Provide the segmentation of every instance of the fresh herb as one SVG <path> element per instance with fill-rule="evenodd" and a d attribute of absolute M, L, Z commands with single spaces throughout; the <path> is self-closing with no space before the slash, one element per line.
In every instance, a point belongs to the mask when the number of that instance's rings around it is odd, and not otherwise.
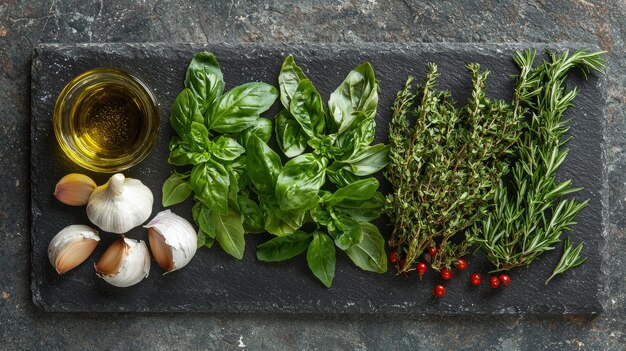
<path fill-rule="evenodd" d="M 557 274 L 561 274 L 570 269 L 578 266 L 585 262 L 588 259 L 586 258 L 579 257 L 583 247 L 583 242 L 573 248 L 570 242 L 569 238 L 566 238 L 563 245 L 563 253 L 561 258 L 557 265 L 553 271 L 552 275 L 545 281 L 545 285 L 547 285 L 551 279 L 555 277 Z"/>
<path fill-rule="evenodd" d="M 224 93 L 224 82 L 220 66 L 212 53 L 200 52 L 193 58 L 186 72 L 185 88 L 175 100 L 171 111 L 170 122 L 177 135 L 170 142 L 169 164 L 181 167 L 181 172 L 174 172 L 163 184 L 163 206 L 175 205 L 185 200 L 193 193 L 195 202 L 192 213 L 198 228 L 198 245 L 211 247 L 215 239 L 227 253 L 238 259 L 242 259 L 245 245 L 244 233 L 262 231 L 265 225 L 261 211 L 253 200 L 248 198 L 247 179 L 244 175 L 247 163 L 244 153 L 250 137 L 268 141 L 272 131 L 272 120 L 260 117 L 274 102 L 278 96 L 277 88 L 264 83 L 249 83 L 235 87 Z"/>
<path fill-rule="evenodd" d="M 569 128 L 567 120 L 563 120 L 564 114 L 578 93 L 578 89 L 567 90 L 565 82 L 569 71 L 575 68 L 580 69 L 585 76 L 592 71 L 602 72 L 605 66 L 600 52 L 575 51 L 571 55 L 567 50 L 561 54 L 548 53 L 550 60 L 533 67 L 535 60 L 535 52 L 528 50 L 515 53 L 514 60 L 520 69 L 514 96 L 515 114 L 524 117 L 523 133 L 514 147 L 516 162 L 513 168 L 510 184 L 501 181 L 496 187 L 495 204 L 477 227 L 478 235 L 473 235 L 470 240 L 478 243 L 489 259 L 496 267 L 495 271 L 503 271 L 516 267 L 530 264 L 546 251 L 554 249 L 554 245 L 559 242 L 562 233 L 576 223 L 575 218 L 588 202 L 564 197 L 581 189 L 572 186 L 571 180 L 557 181 L 557 170 L 564 162 L 569 150 L 562 147 L 571 138 L 565 135 Z"/>
<path fill-rule="evenodd" d="M 384 196 L 378 191 L 379 183 L 372 175 L 386 166 L 388 147 L 382 144 L 372 145 L 375 134 L 375 118 L 378 102 L 378 86 L 372 67 L 366 63 L 353 70 L 331 96 L 327 107 L 311 82 L 290 55 L 285 59 L 279 77 L 282 104 L 285 108 L 276 117 L 276 135 L 279 147 L 289 159 L 283 166 L 280 156 L 258 137 L 250 136 L 246 149 L 248 173 L 253 189 L 257 195 L 264 218 L 265 230 L 277 237 L 257 247 L 257 258 L 262 261 L 271 262 L 286 260 L 306 252 L 307 262 L 312 272 L 325 286 L 330 287 L 334 278 L 336 247 L 345 252 L 356 265 L 364 270 L 381 273 L 387 271 L 383 237 L 375 226 L 369 223 L 383 214 Z M 316 229 L 310 233 L 300 229 L 306 222 Z"/>
<path fill-rule="evenodd" d="M 174 173 L 164 182 L 163 187 L 163 194 L 162 203 L 164 207 L 167 207 L 184 201 L 191 195 L 192 191 L 188 179 L 190 175 L 181 174 L 176 172 L 172 172 Z"/>
<path fill-rule="evenodd" d="M 508 170 L 506 157 L 519 134 L 521 121 L 514 108 L 502 101 L 487 99 L 485 91 L 489 71 L 481 71 L 478 64 L 467 65 L 473 84 L 471 97 L 465 106 L 457 107 L 449 91 L 436 90 L 437 65 L 429 64 L 425 84 L 418 85 L 414 92 L 412 76 L 408 78 L 403 89 L 399 92 L 392 108 L 393 112 L 390 124 L 390 161 L 385 174 L 393 186 L 393 193 L 387 197 L 387 213 L 390 217 L 394 227 L 389 244 L 401 257 L 397 265 L 399 274 L 414 269 L 416 261 L 428 247 L 432 253 L 431 265 L 437 270 L 444 268 L 448 270 L 468 251 L 469 241 L 463 239 L 463 234 L 486 215 L 498 181 Z"/>

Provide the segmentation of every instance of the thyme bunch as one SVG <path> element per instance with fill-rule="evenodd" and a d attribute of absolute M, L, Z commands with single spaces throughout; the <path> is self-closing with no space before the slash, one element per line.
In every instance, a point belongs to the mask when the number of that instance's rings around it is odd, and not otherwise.
<path fill-rule="evenodd" d="M 399 92 L 392 108 L 392 118 L 390 124 L 390 161 L 385 174 L 395 190 L 387 197 L 387 212 L 391 219 L 394 227 L 389 244 L 403 258 L 397 268 L 399 273 L 411 271 L 415 261 L 429 246 L 440 247 L 431 264 L 436 269 L 448 267 L 467 252 L 471 240 L 464 238 L 462 233 L 486 216 L 499 179 L 508 172 L 508 165 L 505 159 L 511 147 L 520 136 L 521 119 L 512 106 L 500 100 L 492 100 L 486 97 L 485 90 L 489 71 L 481 71 L 478 64 L 467 65 L 473 84 L 471 97 L 465 106 L 458 108 L 449 91 L 436 90 L 437 65 L 429 64 L 425 83 L 413 88 L 414 77 L 408 78 L 403 89 Z M 419 94 L 419 105 L 414 106 Z"/>
<path fill-rule="evenodd" d="M 495 271 L 502 271 L 531 263 L 546 251 L 554 249 L 554 245 L 559 242 L 562 232 L 571 228 L 576 217 L 588 202 L 564 197 L 581 189 L 572 185 L 571 180 L 557 181 L 557 172 L 569 152 L 563 146 L 571 138 L 565 134 L 569 128 L 564 114 L 578 93 L 577 88 L 567 89 L 565 82 L 568 73 L 573 69 L 579 69 L 586 76 L 592 71 L 603 72 L 605 65 L 600 52 L 575 51 L 572 55 L 567 51 L 560 54 L 548 53 L 550 60 L 544 60 L 534 68 L 535 51 L 527 50 L 515 53 L 514 60 L 520 69 L 514 99 L 515 110 L 524 117 L 523 134 L 514 147 L 517 159 L 513 169 L 510 185 L 500 181 L 495 191 L 494 207 L 476 228 L 476 232 L 466 237 L 470 243 L 477 242 L 495 267 Z"/>

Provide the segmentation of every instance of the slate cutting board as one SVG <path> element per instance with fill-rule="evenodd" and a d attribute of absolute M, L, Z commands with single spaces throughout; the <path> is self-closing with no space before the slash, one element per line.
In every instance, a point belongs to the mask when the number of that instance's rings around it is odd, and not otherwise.
<path fill-rule="evenodd" d="M 165 276 L 153 260 L 150 276 L 138 285 L 124 289 L 112 287 L 94 275 L 93 265 L 114 238 L 113 234 L 101 233 L 102 242 L 86 263 L 62 276 L 57 275 L 48 261 L 46 250 L 50 240 L 60 229 L 71 224 L 88 224 L 84 209 L 65 206 L 52 197 L 55 182 L 69 172 L 87 173 L 101 185 L 109 176 L 83 170 L 71 163 L 60 151 L 54 138 L 51 121 L 54 103 L 63 86 L 74 76 L 89 69 L 102 66 L 117 67 L 137 75 L 153 88 L 161 104 L 162 124 L 157 145 L 149 157 L 137 166 L 125 172 L 127 176 L 139 178 L 152 189 L 155 196 L 154 214 L 161 210 L 161 186 L 172 170 L 166 161 L 172 131 L 168 123 L 170 105 L 183 86 L 184 72 L 195 51 L 204 49 L 212 51 L 222 66 L 227 89 L 248 81 L 276 82 L 283 57 L 292 52 L 325 100 L 351 69 L 365 60 L 372 63 L 382 91 L 379 104 L 377 139 L 385 141 L 391 103 L 409 73 L 423 80 L 427 62 L 437 62 L 441 75 L 439 87 L 450 89 L 458 100 L 465 101 L 471 81 L 463 66 L 476 61 L 493 72 L 488 82 L 490 97 L 510 99 L 514 84 L 512 75 L 518 73 L 511 59 L 515 50 L 529 45 L 427 44 L 401 45 L 345 45 L 257 46 L 218 44 L 205 46 L 132 44 L 102 44 L 71 46 L 48 44 L 35 49 L 32 68 L 32 147 L 31 151 L 32 223 L 32 295 L 34 304 L 47 311 L 127 311 L 150 312 L 195 311 L 203 312 L 358 313 L 388 313 L 464 315 L 469 314 L 593 314 L 602 311 L 605 273 L 602 268 L 606 209 L 606 172 L 604 167 L 605 79 L 592 76 L 588 81 L 574 73 L 569 85 L 579 87 L 581 92 L 567 116 L 572 117 L 570 154 L 559 176 L 573 179 L 575 185 L 585 187 L 577 196 L 592 199 L 580 216 L 573 232 L 567 234 L 576 242 L 585 241 L 586 264 L 555 279 L 546 287 L 543 283 L 560 257 L 561 248 L 546 254 L 529 269 L 519 269 L 510 273 L 514 284 L 507 288 L 492 290 L 485 283 L 479 288 L 468 285 L 469 274 L 475 271 L 486 273 L 490 267 L 482 256 L 469 258 L 469 270 L 456 274 L 455 279 L 446 283 L 447 293 L 444 299 L 434 299 L 429 292 L 440 279 L 431 272 L 421 284 L 416 275 L 397 278 L 391 270 L 386 274 L 366 273 L 356 268 L 343 253 L 339 252 L 335 279 L 332 289 L 325 289 L 308 270 L 304 256 L 276 264 L 265 264 L 254 259 L 255 246 L 271 237 L 266 234 L 248 235 L 244 260 L 231 259 L 217 246 L 200 250 L 189 265 L 180 271 Z M 175 212 L 191 220 L 191 201 L 171 208 Z M 131 238 L 147 240 L 146 230 L 136 229 L 128 233 Z M 378 223 L 383 235 L 389 236 L 390 226 L 383 220 Z M 549 45 L 556 50 L 580 45 Z M 275 105 L 268 117 L 278 110 Z M 542 50 L 544 45 L 530 45 Z"/>

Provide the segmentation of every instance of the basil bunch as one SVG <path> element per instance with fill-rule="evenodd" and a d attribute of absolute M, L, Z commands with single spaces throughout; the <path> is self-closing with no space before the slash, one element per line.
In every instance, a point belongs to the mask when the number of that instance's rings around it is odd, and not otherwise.
<path fill-rule="evenodd" d="M 268 110 L 278 96 L 277 89 L 266 83 L 248 83 L 233 88 L 225 93 L 223 77 L 220 67 L 213 54 L 201 51 L 193 58 L 186 72 L 185 88 L 175 100 L 171 111 L 170 122 L 177 135 L 170 141 L 168 162 L 173 165 L 185 167 L 182 172 L 174 172 L 163 184 L 163 207 L 181 203 L 193 193 L 196 202 L 192 210 L 193 217 L 199 228 L 198 234 L 199 246 L 211 247 L 215 239 L 227 253 L 238 259 L 242 259 L 245 245 L 244 232 L 261 232 L 265 226 L 261 209 L 247 196 L 248 177 L 244 176 L 247 163 L 244 153 L 250 138 L 268 141 L 272 132 L 272 121 L 259 115 Z"/>
<path fill-rule="evenodd" d="M 384 240 L 376 227 L 369 222 L 381 216 L 384 205 L 384 197 L 378 190 L 379 182 L 370 176 L 385 167 L 388 161 L 388 146 L 381 144 L 371 146 L 375 136 L 375 118 L 378 102 L 378 85 L 370 63 L 363 63 L 349 73 L 341 85 L 332 93 L 327 107 L 313 85 L 290 55 L 284 60 L 279 77 L 282 104 L 285 108 L 276 117 L 276 134 L 279 146 L 285 155 L 291 158 L 283 166 L 280 156 L 270 148 L 262 138 L 251 136 L 246 146 L 248 176 L 258 197 L 266 231 L 279 237 L 257 246 L 257 259 L 269 262 L 286 260 L 306 251 L 308 264 L 315 276 L 327 287 L 331 287 L 335 269 L 335 246 L 344 251 L 359 268 L 375 272 L 385 272 L 387 267 Z M 317 229 L 309 233 L 299 229 L 307 222 L 312 222 Z M 328 179 L 337 189 L 334 193 L 323 187 Z"/>

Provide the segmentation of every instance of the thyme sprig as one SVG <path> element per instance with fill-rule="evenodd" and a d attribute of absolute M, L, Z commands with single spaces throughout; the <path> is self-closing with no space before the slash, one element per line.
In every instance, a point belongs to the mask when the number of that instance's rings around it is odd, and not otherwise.
<path fill-rule="evenodd" d="M 515 53 L 514 60 L 520 69 L 514 99 L 515 110 L 524 117 L 523 134 L 514 147 L 517 159 L 512 172 L 513 177 L 509 185 L 500 181 L 495 191 L 495 205 L 486 218 L 467 236 L 470 243 L 478 242 L 497 272 L 532 263 L 545 251 L 554 249 L 554 245 L 559 242 L 562 232 L 571 228 L 577 215 L 588 204 L 588 200 L 581 201 L 564 197 L 581 189 L 572 185 L 571 180 L 557 181 L 557 171 L 566 158 L 569 150 L 562 146 L 571 138 L 565 135 L 569 128 L 568 121 L 562 117 L 578 93 L 578 88 L 568 90 L 565 83 L 568 73 L 577 67 L 586 77 L 591 71 L 603 72 L 605 67 L 601 52 L 588 52 L 580 49 L 571 54 L 567 51 L 560 54 L 548 53 L 550 60 L 544 60 L 535 68 L 535 51 L 527 50 Z"/>
<path fill-rule="evenodd" d="M 399 273 L 411 271 L 416 259 L 430 246 L 436 246 L 440 249 L 431 262 L 433 268 L 451 267 L 452 263 L 467 253 L 470 241 L 463 238 L 462 233 L 486 215 L 499 179 L 508 172 L 508 165 L 504 158 L 520 135 L 521 119 L 512 106 L 500 100 L 490 100 L 485 93 L 485 84 L 490 72 L 480 70 L 478 63 L 466 66 L 472 78 L 473 85 L 471 97 L 465 106 L 458 108 L 449 91 L 436 91 L 437 65 L 429 64 L 425 83 L 413 90 L 413 77 L 408 78 L 403 89 L 398 94 L 392 109 L 392 119 L 390 123 L 390 161 L 385 174 L 395 189 L 387 199 L 387 211 L 394 225 L 394 229 L 389 243 L 403 258 L 397 268 Z M 419 93 L 421 98 L 416 109 L 414 105 Z M 409 121 L 409 117 L 414 117 L 416 122 Z"/>
<path fill-rule="evenodd" d="M 561 274 L 570 269 L 578 266 L 585 262 L 587 258 L 583 258 L 580 256 L 583 246 L 582 242 L 575 247 L 572 248 L 569 238 L 566 238 L 564 242 L 563 249 L 563 253 L 561 258 L 557 265 L 553 271 L 552 275 L 545 281 L 545 285 L 547 285 L 551 279 L 555 277 L 557 274 Z"/>

